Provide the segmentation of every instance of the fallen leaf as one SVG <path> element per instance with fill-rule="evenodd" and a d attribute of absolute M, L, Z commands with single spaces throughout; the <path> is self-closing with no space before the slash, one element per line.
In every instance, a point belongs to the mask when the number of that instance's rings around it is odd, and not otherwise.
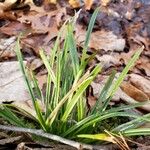
<path fill-rule="evenodd" d="M 45 33 L 41 34 L 40 33 L 36 34 L 33 34 L 29 35 L 24 38 L 21 39 L 22 48 L 24 46 L 31 48 L 35 51 L 36 54 L 39 54 L 39 51 L 41 47 L 45 50 L 48 50 L 49 49 L 49 45 L 48 47 L 47 43 L 45 43 L 44 39 L 46 38 L 47 34 Z"/>
<path fill-rule="evenodd" d="M 88 10 L 90 10 L 92 5 L 94 1 L 95 0 L 84 0 L 85 5 L 85 9 Z"/>
<path fill-rule="evenodd" d="M 149 78 L 150 76 L 150 59 L 149 62 L 145 63 L 147 62 L 142 62 L 142 60 L 140 64 L 139 62 L 136 66 L 139 70 L 141 70 L 142 73 L 144 70 L 144 74 L 146 74 Z"/>
<path fill-rule="evenodd" d="M 135 104 L 138 102 L 135 100 L 127 94 L 120 88 L 119 88 L 116 93 L 117 95 L 117 97 L 115 98 L 119 97 L 117 98 L 119 99 L 115 99 L 115 101 L 119 102 L 117 101 L 121 100 L 128 104 Z M 148 112 L 150 112 L 150 105 L 149 101 L 146 102 L 148 103 L 144 105 L 139 107 L 140 108 Z M 114 99 L 113 97 L 112 99 L 113 101 Z"/>
<path fill-rule="evenodd" d="M 45 83 L 46 85 L 47 79 L 47 75 L 38 75 L 40 76 L 36 76 L 36 78 L 38 81 L 38 82 L 40 89 L 43 89 L 44 85 Z"/>
<path fill-rule="evenodd" d="M 15 48 L 16 41 L 16 37 L 14 36 L 9 37 L 11 38 L 1 38 L 0 41 L 0 56 L 1 60 L 3 58 L 10 58 L 16 56 L 16 54 L 14 50 Z"/>
<path fill-rule="evenodd" d="M 15 61 L 13 62 L 4 62 L 0 63 L 0 103 L 4 102 L 15 101 L 22 101 L 29 100 L 30 98 L 30 96 L 28 92 L 25 87 L 26 87 L 24 79 L 21 70 L 20 72 L 19 63 Z"/>
<path fill-rule="evenodd" d="M 97 82 L 92 82 L 91 85 L 93 89 L 93 93 L 96 98 L 98 98 L 100 94 L 100 93 L 102 90 L 106 81 L 107 81 L 108 76 L 100 76 L 102 77 L 97 77 L 101 80 L 95 81 Z M 101 78 L 102 79 L 100 79 L 100 78 Z"/>
<path fill-rule="evenodd" d="M 13 12 L 2 12 L 4 13 L 0 13 L 0 19 L 5 19 L 3 20 L 10 21 L 8 20 L 12 21 L 16 21 L 17 17 Z"/>
<path fill-rule="evenodd" d="M 27 32 L 28 30 L 28 33 L 30 29 L 31 30 L 30 26 L 26 24 L 18 22 L 19 21 L 13 21 L 11 22 L 7 25 L 0 28 L 0 32 L 4 34 L 12 36 L 17 35 L 21 34 L 19 33 L 22 32 Z"/>
<path fill-rule="evenodd" d="M 58 11 L 56 12 L 57 11 L 49 13 L 48 14 L 44 13 L 43 14 L 39 13 L 33 11 L 32 13 L 32 11 L 30 12 L 26 15 L 24 15 L 17 19 L 20 23 L 32 24 L 31 25 L 32 29 L 34 29 L 34 34 L 35 32 L 40 33 L 45 33 L 49 31 L 51 29 L 49 28 L 55 27 L 57 30 L 57 25 L 55 21 L 54 17 Z M 56 32 L 55 29 L 54 31 Z"/>
<path fill-rule="evenodd" d="M 120 87 L 121 87 L 122 90 L 128 95 L 135 100 L 141 102 L 149 100 L 149 97 L 143 92 L 134 86 L 127 82 L 123 82 Z"/>
<path fill-rule="evenodd" d="M 102 30 L 100 31 L 92 32 L 89 44 L 89 47 L 95 49 L 95 50 L 99 50 L 104 49 L 106 51 L 123 51 L 125 47 L 125 39 L 117 37 L 113 32 L 109 31 Z M 78 25 L 76 28 L 76 37 L 78 44 L 82 46 L 85 38 L 86 32 L 86 31 L 82 29 L 82 27 Z"/>
<path fill-rule="evenodd" d="M 137 88 L 139 89 L 148 95 L 149 99 L 150 97 L 150 80 L 147 79 L 139 75 L 135 74 L 131 74 L 129 75 L 130 79 L 129 80 L 131 83 L 133 85 Z"/>
<path fill-rule="evenodd" d="M 115 53 L 113 56 L 113 54 L 107 55 L 107 54 L 100 56 L 97 54 L 96 57 L 99 62 L 100 60 L 100 62 L 104 69 L 107 69 L 112 66 L 116 66 L 121 65 L 120 61 L 115 57 Z"/>
<path fill-rule="evenodd" d="M 30 63 L 29 68 L 32 70 L 34 70 L 42 66 L 43 64 L 42 60 L 38 58 L 34 58 L 31 62 L 28 63 Z"/>
<path fill-rule="evenodd" d="M 21 22 L 21 23 L 30 24 L 32 28 L 32 31 L 28 36 L 24 37 L 21 41 L 26 45 L 27 45 L 33 49 L 38 55 L 38 52 L 40 48 L 41 47 L 47 50 L 45 51 L 48 51 L 49 47 L 49 42 L 58 35 L 58 29 L 64 20 L 62 19 L 66 17 L 66 8 L 61 8 L 61 9 L 45 13 L 38 13 L 34 11 L 30 11 L 28 14 L 24 15 L 23 15 L 17 20 Z"/>
<path fill-rule="evenodd" d="M 123 89 L 127 90 L 125 91 L 119 87 L 117 91 L 114 96 L 113 96 L 111 101 L 116 103 L 117 101 L 117 103 L 122 100 L 127 103 L 130 104 L 134 104 L 138 102 L 138 101 L 133 98 L 138 98 L 138 100 L 143 101 L 144 101 L 143 97 L 146 98 L 145 101 L 150 99 L 148 97 L 146 94 L 139 90 L 135 87 L 131 89 L 131 91 L 134 91 L 130 93 L 133 93 L 129 95 L 127 95 L 129 94 L 125 92 L 128 91 L 126 92 L 130 91 L 130 87 L 126 85 L 124 86 L 127 86 Z M 96 82 L 92 82 L 91 85 L 93 89 L 93 93 L 96 98 L 98 98 L 100 93 L 102 90 L 108 78 L 108 76 L 106 76 L 102 75 L 104 76 L 99 76 Z M 146 111 L 150 112 L 150 104 L 148 103 L 140 107 L 142 109 Z M 138 91 L 140 91 L 141 95 L 139 94 L 135 96 L 134 94 L 138 94 L 134 92 L 140 92 Z M 118 77 L 117 76 L 120 74 L 116 75 L 116 79 Z M 115 78 L 114 83 L 115 81 L 116 80 Z M 126 83 L 125 80 L 124 82 Z M 93 100 L 92 103 L 93 105 Z M 148 100 L 147 102 L 149 102 Z"/>
<path fill-rule="evenodd" d="M 74 8 L 78 8 L 82 5 L 81 4 L 80 0 L 69 0 L 69 4 Z"/>

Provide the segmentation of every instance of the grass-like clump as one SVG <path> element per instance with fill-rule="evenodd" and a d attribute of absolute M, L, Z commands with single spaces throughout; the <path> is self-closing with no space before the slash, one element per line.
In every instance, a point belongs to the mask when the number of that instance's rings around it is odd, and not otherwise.
<path fill-rule="evenodd" d="M 61 29 L 55 42 L 54 46 L 51 50 L 51 53 L 48 57 L 45 53 L 44 50 L 40 49 L 40 55 L 43 62 L 48 72 L 46 89 L 46 93 L 44 96 L 38 85 L 37 79 L 31 71 L 27 71 L 24 65 L 19 43 L 19 37 L 16 45 L 16 51 L 21 70 L 22 70 L 27 87 L 30 94 L 36 115 L 35 116 L 24 111 L 20 110 L 22 113 L 19 114 L 26 114 L 26 116 L 33 120 L 34 128 L 40 128 L 49 133 L 56 134 L 69 139 L 77 139 L 82 137 L 88 138 L 92 138 L 109 141 L 108 135 L 105 131 L 98 130 L 105 120 L 115 117 L 127 117 L 134 118 L 133 120 L 127 123 L 120 125 L 116 126 L 110 131 L 116 134 L 120 132 L 124 135 L 137 135 L 140 131 L 134 128 L 137 127 L 141 120 L 147 121 L 149 116 L 138 117 L 140 116 L 132 113 L 123 111 L 129 109 L 143 105 L 139 103 L 132 105 L 125 106 L 121 106 L 114 108 L 108 107 L 109 102 L 124 79 L 129 70 L 134 64 L 139 57 L 141 53 L 143 48 L 139 49 L 130 60 L 118 78 L 115 82 L 113 82 L 115 77 L 116 72 L 114 71 L 112 72 L 99 96 L 99 97 L 94 107 L 93 106 L 89 112 L 86 103 L 87 99 L 86 94 L 86 90 L 91 83 L 95 78 L 101 71 L 102 67 L 98 64 L 93 68 L 87 68 L 89 61 L 95 56 L 93 55 L 89 56 L 86 52 L 88 47 L 90 37 L 94 24 L 97 15 L 100 9 L 96 9 L 93 14 L 90 21 L 87 32 L 81 56 L 80 59 L 77 51 L 77 47 L 74 35 L 74 18 L 68 21 Z M 24 124 L 22 120 L 18 117 L 18 111 L 12 111 L 11 108 L 5 105 L 0 105 L 0 116 L 4 118 L 12 124 L 20 127 L 24 127 L 29 128 L 28 123 Z M 66 34 L 64 39 L 63 46 L 62 43 L 61 36 L 64 30 Z M 92 135 L 96 132 L 102 132 L 96 136 Z M 43 108 L 38 104 L 40 100 Z"/>

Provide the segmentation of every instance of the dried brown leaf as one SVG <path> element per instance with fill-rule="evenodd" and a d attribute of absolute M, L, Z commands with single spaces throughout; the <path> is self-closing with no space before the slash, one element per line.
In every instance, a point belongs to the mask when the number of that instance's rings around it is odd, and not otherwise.
<path fill-rule="evenodd" d="M 11 22 L 7 25 L 0 28 L 0 32 L 4 34 L 12 36 L 15 35 L 19 35 L 21 31 L 22 32 L 28 31 L 28 33 L 30 29 L 31 30 L 30 26 L 27 24 L 21 23 L 17 21 L 13 21 Z"/>
<path fill-rule="evenodd" d="M 132 84 L 133 85 L 137 88 L 139 89 L 148 95 L 150 99 L 150 80 L 147 79 L 139 75 L 135 74 L 130 74 L 129 77 L 130 77 L 130 81 Z"/>
<path fill-rule="evenodd" d="M 14 49 L 15 47 L 16 41 L 16 37 L 14 36 L 9 37 L 11 38 L 4 38 L 0 39 L 0 56 L 1 60 L 3 58 L 7 59 L 5 58 L 11 58 L 15 56 L 16 56 Z"/>
<path fill-rule="evenodd" d="M 4 62 L 0 63 L 0 103 L 10 101 L 24 101 L 30 99 L 30 96 L 28 92 L 25 87 L 25 84 L 22 73 L 19 67 L 19 63 L 14 61 L 15 62 Z"/>
<path fill-rule="evenodd" d="M 149 97 L 143 92 L 134 86 L 127 82 L 123 82 L 121 86 L 121 89 L 128 95 L 135 100 L 140 102 L 149 100 Z"/>
<path fill-rule="evenodd" d="M 80 0 L 69 0 L 69 4 L 74 8 L 78 8 L 82 5 L 81 4 Z"/>
<path fill-rule="evenodd" d="M 125 39 L 118 37 L 110 31 L 100 30 L 102 31 L 97 31 L 92 33 L 91 36 L 89 44 L 89 47 L 95 49 L 95 50 L 99 50 L 104 49 L 106 51 L 115 51 L 113 50 L 118 51 L 123 51 L 123 50 L 125 46 Z M 77 41 L 79 45 L 83 45 L 84 39 L 85 39 L 86 31 L 82 29 L 82 27 L 78 25 L 76 28 L 76 35 Z"/>
<path fill-rule="evenodd" d="M 94 1 L 95 0 L 84 0 L 85 5 L 85 9 L 88 10 L 90 10 Z"/>

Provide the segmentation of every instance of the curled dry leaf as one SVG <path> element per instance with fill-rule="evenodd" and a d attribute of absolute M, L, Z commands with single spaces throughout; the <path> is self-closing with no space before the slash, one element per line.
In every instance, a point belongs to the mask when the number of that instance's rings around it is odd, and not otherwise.
<path fill-rule="evenodd" d="M 119 88 L 116 93 L 117 95 L 117 97 L 116 98 L 118 98 L 117 101 L 119 100 L 123 100 L 124 102 L 130 104 L 134 104 L 138 102 L 135 100 L 126 93 L 120 88 Z M 150 105 L 149 101 L 146 102 L 148 103 L 144 105 L 139 107 L 140 108 L 148 112 L 150 112 Z M 113 101 L 114 99 L 114 98 L 112 99 Z M 116 100 L 115 98 L 115 102 Z"/>
<path fill-rule="evenodd" d="M 118 37 L 110 31 L 100 30 L 102 31 L 97 31 L 92 33 L 91 36 L 89 44 L 89 47 L 95 49 L 95 50 L 99 50 L 104 49 L 106 51 L 110 50 L 111 51 L 123 51 L 125 47 L 125 39 Z M 82 46 L 83 43 L 85 38 L 86 32 L 86 31 L 82 29 L 82 27 L 78 25 L 76 28 L 76 36 L 78 44 Z"/>
<path fill-rule="evenodd" d="M 143 92 L 131 84 L 127 82 L 123 82 L 121 85 L 121 89 L 128 95 L 135 100 L 140 102 L 149 100 L 149 97 Z"/>
<path fill-rule="evenodd" d="M 78 8 L 81 7 L 81 1 L 79 0 L 69 0 L 69 4 L 74 8 Z"/>
<path fill-rule="evenodd" d="M 137 88 L 139 89 L 148 95 L 148 96 L 150 100 L 150 80 L 147 79 L 139 75 L 135 74 L 130 74 L 129 77 L 130 77 L 130 81 L 132 84 L 133 85 Z"/>
<path fill-rule="evenodd" d="M 85 9 L 88 10 L 90 10 L 92 5 L 94 1 L 95 0 L 84 0 L 85 5 Z"/>

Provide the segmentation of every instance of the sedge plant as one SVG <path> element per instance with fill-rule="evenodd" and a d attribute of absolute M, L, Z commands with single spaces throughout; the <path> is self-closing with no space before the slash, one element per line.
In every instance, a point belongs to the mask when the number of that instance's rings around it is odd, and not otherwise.
<path fill-rule="evenodd" d="M 75 24 L 74 17 L 70 20 L 61 28 L 54 45 L 49 56 L 46 55 L 42 48 L 39 53 L 42 60 L 46 68 L 48 73 L 47 77 L 46 94 L 44 95 L 38 84 L 38 82 L 33 72 L 26 69 L 24 65 L 19 43 L 19 37 L 16 44 L 16 52 L 20 67 L 24 77 L 27 88 L 31 97 L 33 106 L 35 111 L 35 115 L 31 114 L 25 110 L 15 107 L 17 110 L 13 110 L 11 105 L 0 105 L 0 116 L 7 120 L 12 124 L 20 127 L 24 127 L 29 128 L 28 124 L 24 124 L 22 120 L 18 117 L 18 113 L 33 120 L 34 128 L 41 128 L 46 132 L 56 134 L 68 138 L 72 139 L 76 139 L 80 137 L 86 137 L 85 134 L 93 134 L 100 123 L 110 118 L 117 117 L 128 117 L 135 118 L 134 122 L 146 121 L 150 121 L 147 116 L 142 118 L 138 115 L 123 111 L 125 110 L 141 106 L 146 103 L 138 103 L 131 105 L 126 106 L 122 106 L 115 108 L 108 108 L 109 103 L 111 99 L 124 79 L 127 74 L 129 70 L 134 64 L 139 57 L 143 49 L 143 48 L 138 49 L 130 60 L 118 78 L 114 81 L 116 72 L 114 70 L 108 79 L 94 107 L 92 107 L 90 111 L 88 111 L 87 104 L 86 90 L 94 79 L 101 71 L 102 67 L 98 64 L 93 68 L 87 68 L 89 61 L 96 55 L 94 54 L 90 56 L 87 53 L 90 37 L 99 9 L 98 7 L 94 12 L 92 16 L 88 27 L 84 45 L 83 46 L 82 54 L 80 60 L 77 48 L 77 46 L 74 35 L 74 28 Z M 116 132 L 124 131 L 125 135 L 130 135 L 134 132 L 125 131 L 127 124 L 116 127 L 112 131 Z M 100 137 L 101 140 L 106 140 L 106 135 L 104 132 Z M 62 32 L 63 34 L 65 29 L 65 37 L 62 46 Z M 38 102 L 41 101 L 43 108 L 43 110 Z"/>

